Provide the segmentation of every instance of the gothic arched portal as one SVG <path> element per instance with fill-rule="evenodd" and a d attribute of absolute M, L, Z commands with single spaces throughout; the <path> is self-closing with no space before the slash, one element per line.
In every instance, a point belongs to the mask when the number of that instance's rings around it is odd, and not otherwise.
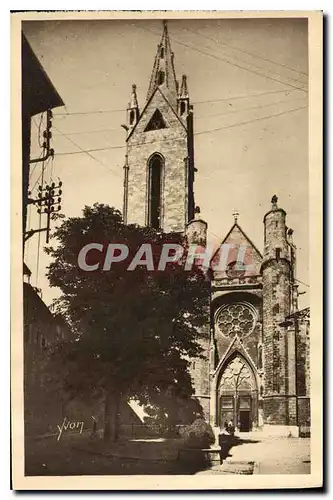
<path fill-rule="evenodd" d="M 218 414 L 218 422 L 220 427 L 223 428 L 226 422 L 232 421 L 237 429 L 244 432 L 250 431 L 258 422 L 258 389 L 255 375 L 250 365 L 240 353 L 235 352 L 229 359 L 223 367 L 217 388 Z"/>

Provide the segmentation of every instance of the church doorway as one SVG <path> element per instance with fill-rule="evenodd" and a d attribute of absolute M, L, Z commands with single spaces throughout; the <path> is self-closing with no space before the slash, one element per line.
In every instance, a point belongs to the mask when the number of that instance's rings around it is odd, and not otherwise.
<path fill-rule="evenodd" d="M 250 411 L 246 410 L 240 410 L 239 413 L 239 431 L 242 432 L 248 432 L 250 431 L 252 427 L 251 416 Z"/>
<path fill-rule="evenodd" d="M 247 432 L 251 431 L 253 427 L 257 425 L 258 396 L 256 380 L 252 370 L 246 361 L 241 355 L 235 354 L 229 361 L 223 371 L 220 380 L 218 388 L 219 407 L 218 416 L 218 423 L 221 429 L 225 427 L 226 423 L 231 421 L 237 430 L 241 432 Z"/>

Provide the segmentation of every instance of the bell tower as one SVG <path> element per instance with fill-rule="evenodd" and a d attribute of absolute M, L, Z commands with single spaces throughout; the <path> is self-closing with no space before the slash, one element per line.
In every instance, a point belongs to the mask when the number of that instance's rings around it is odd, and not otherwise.
<path fill-rule="evenodd" d="M 277 206 L 278 198 L 274 195 L 271 201 L 272 205 L 271 210 L 264 216 L 264 252 L 262 264 L 263 294 L 263 338 L 264 368 L 265 378 L 263 399 L 265 424 L 268 424 L 293 427 L 297 425 L 296 363 L 295 329 L 286 328 L 285 323 L 292 311 L 292 294 L 294 258 L 294 247 L 291 243 L 286 224 L 286 212 Z"/>
<path fill-rule="evenodd" d="M 167 232 L 184 232 L 188 222 L 194 218 L 194 197 L 193 193 L 194 173 L 193 132 L 193 112 L 188 93 L 186 75 L 182 76 L 182 83 L 180 87 L 175 75 L 174 56 L 172 51 L 166 22 L 164 22 L 161 41 L 158 45 L 148 89 L 146 100 L 140 113 L 135 84 L 133 85 L 131 100 L 127 110 L 127 120 L 126 158 L 124 168 L 124 221 L 129 224 L 134 223 L 144 226 L 148 226 Z"/>

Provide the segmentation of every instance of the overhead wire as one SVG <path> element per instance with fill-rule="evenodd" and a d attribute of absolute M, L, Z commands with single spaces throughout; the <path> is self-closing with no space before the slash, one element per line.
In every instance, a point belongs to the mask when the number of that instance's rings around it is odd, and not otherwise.
<path fill-rule="evenodd" d="M 237 96 L 232 96 L 221 98 L 207 100 L 197 101 L 191 101 L 191 103 L 197 105 L 228 101 L 238 100 L 242 99 L 255 98 L 267 95 L 271 95 L 281 93 L 289 93 L 297 91 L 299 89 L 279 89 L 276 90 L 258 93 L 241 95 Z M 110 109 L 105 110 L 98 110 L 82 111 L 78 111 L 63 113 L 54 113 L 54 116 L 70 116 L 81 115 L 102 114 L 106 114 L 120 111 L 121 110 Z M 126 109 L 124 107 L 121 111 L 125 113 Z M 107 129 L 110 130 L 118 130 L 118 127 L 113 129 Z"/>
<path fill-rule="evenodd" d="M 170 39 L 174 40 L 175 42 L 190 49 L 207 56 L 221 61 L 238 68 L 249 72 L 266 79 L 277 82 L 295 89 L 297 89 L 307 93 L 307 90 L 302 87 L 297 86 L 287 82 L 282 81 L 278 79 L 267 75 L 263 75 L 263 74 L 259 72 L 245 67 L 237 63 L 234 63 L 224 58 L 192 46 L 170 35 Z M 139 28 L 150 33 L 154 34 L 156 36 L 160 36 L 155 31 L 139 26 Z"/>
<path fill-rule="evenodd" d="M 307 97 L 303 97 L 295 99 L 292 100 L 288 99 L 280 101 L 277 101 L 263 105 L 255 106 L 234 111 L 222 112 L 210 114 L 198 115 L 194 115 L 196 119 L 206 118 L 216 116 L 245 112 L 251 110 L 263 108 L 285 103 L 292 102 L 304 99 Z M 119 126 L 114 128 L 100 129 L 86 130 L 82 131 L 66 132 L 60 132 L 52 136 L 56 136 L 55 137 L 63 135 L 69 136 L 90 134 L 110 132 L 111 131 L 119 130 Z M 291 92 L 295 92 L 293 89 Z"/>
<path fill-rule="evenodd" d="M 98 158 L 90 153 L 92 152 L 90 151 L 99 151 L 104 149 L 87 150 L 83 149 L 83 148 L 64 133 L 59 130 L 59 128 L 54 125 L 54 127 L 62 136 L 66 137 L 67 140 L 77 147 L 77 148 L 81 150 L 77 152 L 70 152 L 66 154 L 73 154 L 78 153 L 76 154 L 84 153 L 108 169 L 112 174 L 121 178 L 122 178 L 122 176 L 116 172 L 111 169 L 111 168 Z M 56 153 L 57 155 L 61 155 L 65 153 Z M 120 146 L 123 148 L 126 146 Z"/>
<path fill-rule="evenodd" d="M 262 117 L 240 122 L 233 124 L 211 129 L 206 130 L 194 133 L 195 136 L 213 132 L 221 130 L 224 130 L 252 123 L 259 121 L 277 117 L 306 108 L 308 106 L 304 106 L 295 108 L 281 112 Z M 57 156 L 78 154 L 95 152 L 100 151 L 104 151 L 118 149 L 122 149 L 126 148 L 126 145 L 115 145 L 117 146 L 112 146 L 100 148 L 84 149 L 78 146 L 81 151 L 73 151 L 56 153 Z M 130 145 L 133 147 L 140 146 L 146 144 L 151 144 L 157 141 L 148 141 L 144 142 L 134 143 Z M 172 138 L 172 141 L 177 141 L 182 140 L 185 138 L 183 137 L 176 138 Z M 166 139 L 159 139 L 159 142 L 170 141 L 170 137 Z"/>
<path fill-rule="evenodd" d="M 282 65 L 270 59 L 259 56 L 245 50 L 237 48 L 236 47 L 221 41 L 209 36 L 205 35 L 202 33 L 198 33 L 197 31 L 188 29 L 189 28 L 184 28 L 184 30 L 214 42 L 221 45 L 231 48 L 232 50 L 236 50 L 244 54 L 249 55 L 254 58 L 257 58 L 278 66 L 283 67 L 284 69 L 308 76 L 307 73 L 302 72 L 289 67 L 285 65 Z M 255 64 L 255 63 L 240 59 L 233 55 L 230 56 L 233 58 L 240 61 L 263 70 L 268 70 L 273 73 L 283 77 L 283 78 L 287 78 L 301 84 L 307 84 L 301 80 L 291 77 L 264 67 Z M 230 55 L 225 53 L 226 56 Z"/>

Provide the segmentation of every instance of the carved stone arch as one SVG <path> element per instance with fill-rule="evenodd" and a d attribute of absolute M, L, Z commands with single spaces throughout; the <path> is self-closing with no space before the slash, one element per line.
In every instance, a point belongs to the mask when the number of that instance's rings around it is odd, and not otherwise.
<path fill-rule="evenodd" d="M 236 427 L 243 431 L 248 431 L 258 425 L 258 410 L 259 380 L 257 372 L 253 364 L 250 359 L 242 349 L 235 348 L 230 350 L 227 355 L 219 366 L 215 376 L 216 417 L 216 424 L 223 428 L 225 422 L 231 420 Z"/>
<path fill-rule="evenodd" d="M 221 361 L 218 366 L 215 373 L 215 388 L 218 389 L 222 378 L 223 374 L 229 365 L 237 358 L 241 361 L 245 363 L 249 370 L 253 378 L 254 384 L 254 389 L 258 391 L 260 382 L 258 374 L 253 362 L 246 352 L 241 347 L 237 345 L 232 348 Z"/>

